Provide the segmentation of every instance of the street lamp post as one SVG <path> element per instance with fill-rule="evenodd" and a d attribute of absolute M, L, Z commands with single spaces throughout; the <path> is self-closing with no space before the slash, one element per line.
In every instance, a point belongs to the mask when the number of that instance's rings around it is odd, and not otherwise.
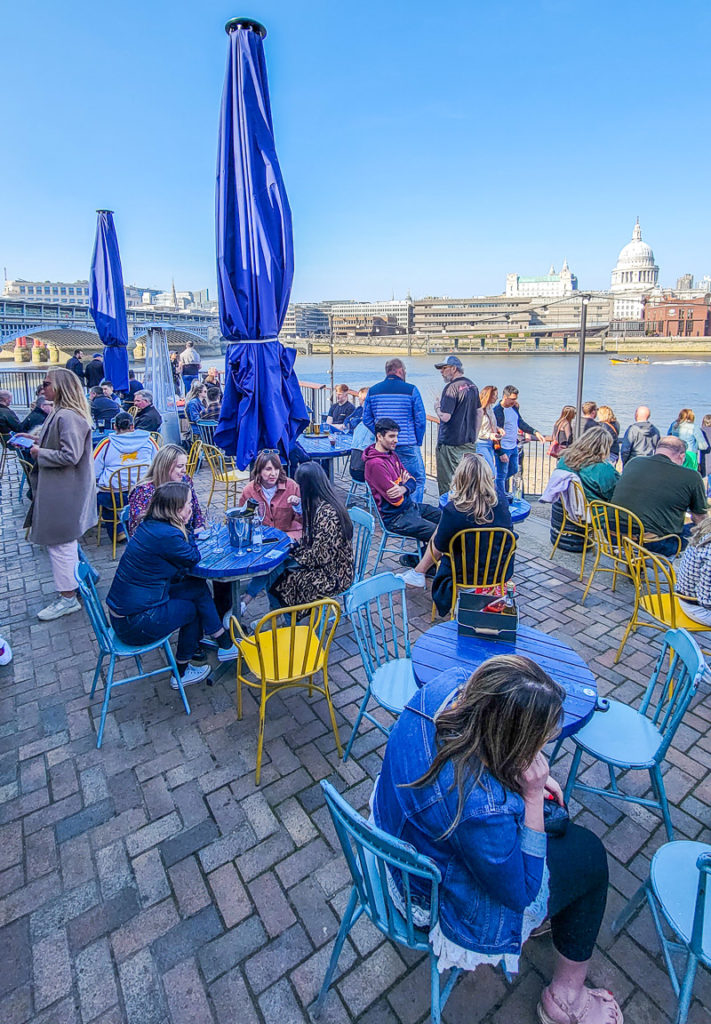
<path fill-rule="evenodd" d="M 581 436 L 582 428 L 582 400 L 584 376 L 587 312 L 590 295 L 583 295 L 582 299 L 579 335 L 579 345 L 578 366 L 575 434 L 576 438 Z"/>
<path fill-rule="evenodd" d="M 333 315 L 329 313 L 329 342 L 330 364 L 330 377 L 331 403 L 335 402 L 334 367 L 334 344 L 333 321 Z"/>

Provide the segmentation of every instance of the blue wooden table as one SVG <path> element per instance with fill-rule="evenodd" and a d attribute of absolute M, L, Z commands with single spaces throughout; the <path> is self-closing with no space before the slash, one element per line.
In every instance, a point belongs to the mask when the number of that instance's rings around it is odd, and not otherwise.
<path fill-rule="evenodd" d="M 333 481 L 333 460 L 341 457 L 350 456 L 352 447 L 352 434 L 341 431 L 334 431 L 330 434 L 310 435 L 300 435 L 296 443 L 296 447 L 304 459 L 322 462 L 330 480 Z M 331 444 L 331 438 L 335 439 L 335 445 Z"/>
<path fill-rule="evenodd" d="M 233 607 L 235 614 L 239 614 L 242 582 L 257 577 L 267 575 L 284 562 L 287 558 L 293 542 L 287 534 L 273 527 L 263 526 L 264 543 L 260 550 L 245 551 L 240 553 L 230 545 L 227 526 L 220 526 L 219 541 L 222 551 L 218 554 L 214 538 L 204 541 L 198 540 L 202 557 L 200 563 L 191 570 L 191 575 L 210 580 L 219 580 L 232 583 Z"/>
<path fill-rule="evenodd" d="M 564 719 L 560 737 L 570 736 L 583 726 L 591 717 L 597 705 L 597 687 L 595 677 L 580 656 L 561 640 L 520 624 L 515 642 L 458 636 L 456 620 L 436 625 L 421 635 L 412 647 L 412 658 L 415 677 L 419 686 L 425 685 L 446 668 L 461 667 L 473 671 L 488 658 L 502 654 L 515 654 L 525 656 L 536 662 L 558 683 L 565 688 Z"/>
<path fill-rule="evenodd" d="M 525 520 L 531 514 L 531 504 L 524 499 L 509 499 L 509 509 L 513 523 L 519 523 Z M 439 507 L 443 510 L 450 498 L 449 492 L 446 492 L 439 497 Z"/>

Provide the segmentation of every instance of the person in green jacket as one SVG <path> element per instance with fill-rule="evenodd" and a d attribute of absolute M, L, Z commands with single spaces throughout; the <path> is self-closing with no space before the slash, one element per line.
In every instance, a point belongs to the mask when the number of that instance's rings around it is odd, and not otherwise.
<path fill-rule="evenodd" d="M 589 429 L 572 444 L 558 461 L 557 465 L 558 469 L 575 473 L 579 478 L 588 501 L 597 500 L 610 501 L 620 475 L 608 460 L 613 436 L 602 426 Z"/>

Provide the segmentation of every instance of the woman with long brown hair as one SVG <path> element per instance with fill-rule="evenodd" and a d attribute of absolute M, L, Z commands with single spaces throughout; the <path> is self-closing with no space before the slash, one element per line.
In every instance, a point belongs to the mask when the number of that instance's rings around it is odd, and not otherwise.
<path fill-rule="evenodd" d="M 546 837 L 543 806 L 546 796 L 563 805 L 561 787 L 550 777 L 543 747 L 559 733 L 565 692 L 538 664 L 517 655 L 503 655 L 484 662 L 469 679 L 465 669 L 447 670 L 417 691 L 393 726 L 372 800 L 374 824 L 434 860 L 441 873 L 438 923 L 430 930 L 429 885 L 409 876 L 415 926 L 426 929 L 441 971 L 454 967 L 471 970 L 482 964 L 502 965 L 515 972 L 523 943 L 548 915 L 556 955 L 552 980 L 543 991 L 536 1011 L 541 1024 L 622 1024 L 622 1014 L 610 992 L 586 988 L 584 983 L 606 905 L 608 881 L 607 858 L 601 842 L 591 831 L 569 823 L 562 837 Z M 401 874 L 393 867 L 386 882 L 395 906 L 404 911 Z"/>
<path fill-rule="evenodd" d="M 564 449 L 568 448 L 573 442 L 573 422 L 576 416 L 576 411 L 574 406 L 567 405 L 563 407 L 560 415 L 553 426 L 551 438 L 552 442 L 549 454 L 553 457 L 560 457 Z"/>
<path fill-rule="evenodd" d="M 199 563 L 201 557 L 190 527 L 193 514 L 191 487 L 185 482 L 167 482 L 155 488 L 145 515 L 129 541 L 120 561 L 107 598 L 112 626 L 120 639 L 129 644 L 143 645 L 170 635 L 175 629 L 179 630 L 176 660 L 183 685 L 198 682 L 209 674 L 210 667 L 190 664 L 203 636 L 211 637 L 218 646 L 219 661 L 231 660 L 238 655 L 222 623 L 205 580 L 186 575 Z M 177 690 L 179 681 L 172 679 L 171 686 Z"/>
<path fill-rule="evenodd" d="M 494 444 L 504 433 L 503 429 L 498 427 L 494 415 L 494 407 L 498 399 L 498 389 L 493 385 L 486 385 L 480 391 L 480 406 L 482 410 L 482 418 L 476 444 L 476 454 L 483 456 L 496 476 L 496 464 L 494 452 Z"/>
<path fill-rule="evenodd" d="M 77 598 L 74 571 L 78 561 L 78 539 L 97 522 L 97 506 L 92 454 L 92 426 L 89 408 L 79 377 L 71 371 L 60 367 L 48 370 L 43 386 L 45 397 L 55 405 L 45 421 L 36 443 L 28 450 L 36 465 L 31 480 L 33 499 L 25 524 L 30 527 L 29 540 L 47 547 L 58 597 L 36 614 L 41 621 L 48 621 L 77 611 L 82 607 Z"/>

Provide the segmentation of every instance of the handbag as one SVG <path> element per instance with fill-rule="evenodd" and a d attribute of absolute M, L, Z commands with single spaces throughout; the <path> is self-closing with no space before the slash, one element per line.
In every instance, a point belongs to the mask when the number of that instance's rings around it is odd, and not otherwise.
<path fill-rule="evenodd" d="M 553 441 L 550 446 L 548 454 L 552 458 L 559 458 L 562 454 L 564 449 L 563 448 L 558 441 Z"/>

